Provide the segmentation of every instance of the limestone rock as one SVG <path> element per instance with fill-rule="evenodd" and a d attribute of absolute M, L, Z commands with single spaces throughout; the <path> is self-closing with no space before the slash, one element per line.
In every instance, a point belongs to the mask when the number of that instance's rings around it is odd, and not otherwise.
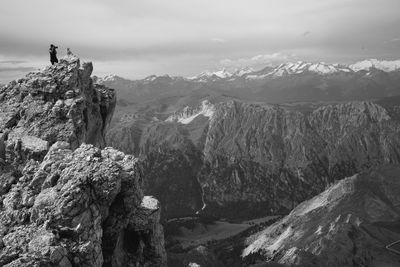
<path fill-rule="evenodd" d="M 398 266 L 400 262 L 399 256 L 388 250 L 387 245 L 400 239 L 400 230 L 399 225 L 400 215 L 399 204 L 400 180 L 398 179 L 400 172 L 399 166 L 389 165 L 366 172 L 358 174 L 340 181 L 315 197 L 298 205 L 289 215 L 264 230 L 249 237 L 246 241 L 246 247 L 241 255 L 247 260 L 252 259 L 259 262 L 275 262 L 287 266 Z M 248 260 L 248 264 L 255 263 Z"/>
<path fill-rule="evenodd" d="M 34 166 L 34 171 L 25 169 L 23 176 L 4 196 L 3 207 L 0 211 L 0 231 L 4 246 L 1 250 L 0 261 L 6 266 L 13 266 L 17 263 L 21 266 L 31 266 L 32 262 L 46 266 L 116 266 L 135 266 L 136 262 L 142 266 L 162 266 L 166 261 L 162 227 L 159 223 L 159 207 L 157 201 L 143 196 L 141 188 L 141 178 L 136 159 L 111 148 L 101 150 L 91 145 L 82 145 L 74 151 L 70 150 L 66 142 L 57 142 L 50 149 L 41 164 Z M 21 200 L 28 196 L 33 199 L 25 203 Z M 29 260 L 27 265 L 25 259 Z"/>
<path fill-rule="evenodd" d="M 14 267 L 18 266 L 166 266 L 163 229 L 160 223 L 160 210 L 157 200 L 144 197 L 142 189 L 143 185 L 142 171 L 136 158 L 109 147 L 102 149 L 105 145 L 104 134 L 113 114 L 116 98 L 113 90 L 99 85 L 94 85 L 90 76 L 93 68 L 91 63 L 81 63 L 77 57 L 70 55 L 60 60 L 59 64 L 47 67 L 42 71 L 28 74 L 25 78 L 15 81 L 0 89 L 0 266 Z"/>
<path fill-rule="evenodd" d="M 59 64 L 47 67 L 41 71 L 29 73 L 26 77 L 10 83 L 0 89 L 0 132 L 5 136 L 4 140 L 8 159 L 24 161 L 31 158 L 39 159 L 43 157 L 48 147 L 57 141 L 65 141 L 70 143 L 74 149 L 83 142 L 93 144 L 100 147 L 105 147 L 104 133 L 114 110 L 116 98 L 113 90 L 99 85 L 94 85 L 90 77 L 93 67 L 91 63 L 85 63 L 81 64 L 79 58 L 71 55 L 61 59 Z M 24 151 L 28 145 L 33 155 L 27 155 Z M 14 149 L 21 150 L 22 154 Z"/>
<path fill-rule="evenodd" d="M 210 122 L 204 146 L 205 163 L 204 173 L 199 179 L 203 184 L 208 209 L 214 209 L 213 213 L 218 214 L 222 209 L 235 210 L 235 206 L 242 205 L 243 210 L 255 210 L 254 203 L 260 203 L 258 209 L 268 211 L 272 214 L 290 211 L 300 202 L 321 192 L 334 181 L 384 163 L 400 163 L 400 139 L 397 133 L 400 129 L 400 122 L 395 116 L 391 116 L 383 106 L 372 102 L 351 102 L 343 104 L 326 105 L 303 112 L 280 106 L 267 106 L 251 105 L 236 102 L 229 102 L 220 106 Z"/>

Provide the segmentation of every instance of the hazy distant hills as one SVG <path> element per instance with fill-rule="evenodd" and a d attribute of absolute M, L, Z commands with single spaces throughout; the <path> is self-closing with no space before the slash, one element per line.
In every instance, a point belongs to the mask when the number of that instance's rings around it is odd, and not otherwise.
<path fill-rule="evenodd" d="M 388 61 L 366 60 L 348 66 L 335 64 L 298 62 L 294 63 L 287 63 L 274 67 L 267 67 L 261 70 L 257 71 L 248 68 L 230 73 L 225 70 L 214 72 L 205 72 L 190 78 L 163 76 L 150 76 L 141 80 L 128 80 L 115 75 L 99 78 L 97 82 L 119 90 L 119 101 L 120 105 L 176 96 L 182 97 L 192 95 L 222 97 L 247 101 L 255 101 L 271 103 L 279 103 L 291 101 L 333 101 L 364 100 L 377 97 L 400 95 L 400 61 Z"/>

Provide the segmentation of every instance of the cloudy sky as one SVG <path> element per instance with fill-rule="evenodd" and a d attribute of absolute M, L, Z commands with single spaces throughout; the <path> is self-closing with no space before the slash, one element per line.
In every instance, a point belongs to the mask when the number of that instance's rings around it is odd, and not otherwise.
<path fill-rule="evenodd" d="M 67 47 L 83 59 L 93 61 L 96 75 L 102 75 L 114 73 L 127 78 L 141 78 L 153 74 L 161 75 L 165 74 L 189 76 L 205 70 L 214 70 L 222 68 L 255 67 L 295 60 L 322 61 L 333 63 L 347 63 L 367 58 L 390 59 L 400 59 L 400 0 L 195 0 L 51 0 L 0 0 L 0 82 L 5 83 L 33 69 L 41 68 L 49 64 L 48 45 L 53 43 L 59 46 L 59 56 L 64 55 Z"/>

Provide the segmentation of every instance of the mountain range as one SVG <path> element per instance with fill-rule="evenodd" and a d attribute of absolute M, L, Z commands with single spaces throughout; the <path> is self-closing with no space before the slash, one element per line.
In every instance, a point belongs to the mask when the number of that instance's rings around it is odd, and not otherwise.
<path fill-rule="evenodd" d="M 302 203 L 290 212 L 286 217 L 267 228 L 248 237 L 245 242 L 245 248 L 241 256 L 251 258 L 251 262 L 273 261 L 286 266 L 399 266 L 399 258 L 397 241 L 400 240 L 399 213 L 400 200 L 399 196 L 400 184 L 399 176 L 400 170 L 399 166 L 387 165 L 369 171 L 360 173 L 342 180 L 338 182 L 319 195 Z"/>
<path fill-rule="evenodd" d="M 114 75 L 103 78 L 90 77 L 93 67 L 70 54 L 57 64 L 0 87 L 0 197 L 0 265 L 9 266 L 79 266 L 85 262 L 90 266 L 166 266 L 209 266 L 399 266 L 400 175 L 400 73 L 397 62 L 369 60 L 346 66 L 321 63 L 287 63 L 257 71 L 248 69 L 231 72 L 224 70 L 214 73 L 205 72 L 195 77 L 150 76 L 142 80 L 131 81 Z M 163 228 L 159 221 L 167 228 L 164 242 Z"/>
<path fill-rule="evenodd" d="M 212 71 L 205 71 L 196 76 L 188 77 L 171 77 L 174 79 L 183 79 L 204 82 L 208 81 L 211 79 L 223 79 L 244 77 L 248 79 L 261 79 L 269 76 L 272 77 L 279 77 L 284 75 L 297 74 L 303 74 L 307 72 L 313 72 L 321 75 L 342 72 L 350 72 L 369 71 L 375 69 L 387 72 L 395 71 L 400 69 L 400 59 L 391 61 L 385 60 L 369 59 L 347 65 L 343 64 L 330 64 L 322 62 L 313 63 L 300 61 L 294 62 L 284 63 L 274 67 L 270 66 L 264 68 L 260 70 L 256 70 L 250 67 L 245 67 L 236 69 L 231 72 L 224 68 L 218 71 L 210 72 Z M 100 78 L 99 82 L 112 81 L 121 77 L 115 75 L 108 75 L 103 78 Z M 153 81 L 160 76 L 152 75 L 142 80 L 149 82 Z M 167 74 L 160 77 L 169 77 Z"/>
<path fill-rule="evenodd" d="M 193 77 L 150 76 L 145 79 L 132 81 L 116 76 L 97 79 L 97 83 L 103 84 L 115 89 L 119 95 L 114 118 L 106 137 L 108 144 L 127 153 L 140 157 L 145 175 L 145 193 L 158 197 L 162 204 L 162 217 L 164 221 L 187 216 L 201 216 L 238 221 L 274 215 L 285 215 L 309 204 L 299 204 L 338 184 L 343 179 L 388 164 L 398 164 L 400 160 L 400 80 L 399 61 L 366 60 L 350 65 L 299 62 L 282 64 L 256 71 L 251 69 L 230 71 L 205 72 Z M 267 235 L 260 229 L 260 234 L 237 239 L 244 256 L 235 260 L 245 266 L 267 261 L 274 261 L 284 264 L 317 264 L 328 253 L 334 253 L 329 246 L 316 245 L 315 249 L 320 249 L 321 253 L 317 254 L 298 244 L 295 250 L 289 246 L 297 232 L 290 232 L 289 238 L 276 236 L 285 234 L 286 221 L 295 219 L 284 219 L 276 224 L 281 228 L 264 228 L 276 234 Z M 304 222 L 295 220 L 292 224 L 304 231 L 313 231 L 304 218 Z M 275 242 L 279 238 L 277 249 L 261 250 Z M 353 259 L 357 257 L 354 251 L 347 251 L 346 257 Z M 342 263 L 333 257 L 331 266 L 338 266 Z M 315 237 L 315 242 L 320 242 L 325 236 Z M 371 262 L 367 258 L 357 262 Z M 322 227 L 328 222 L 321 222 Z M 367 248 L 363 253 L 370 253 Z"/>
<path fill-rule="evenodd" d="M 399 71 L 400 61 L 388 61 L 366 60 L 347 66 L 335 64 L 298 62 L 294 63 L 287 63 L 274 67 L 266 67 L 262 70 L 254 71 L 250 69 L 241 70 L 231 73 L 226 70 L 214 72 L 206 72 L 190 78 L 165 76 L 150 76 L 141 80 L 128 80 L 114 75 L 96 79 L 98 83 L 111 86 L 120 92 L 119 102 L 121 106 L 129 104 L 141 105 L 145 102 L 156 100 L 169 101 L 173 98 L 189 98 L 207 96 L 217 101 L 232 99 L 249 102 L 276 103 L 306 101 L 335 101 L 366 100 L 378 97 L 398 95 L 399 91 L 400 78 Z M 191 105 L 190 98 L 179 102 Z"/>
<path fill-rule="evenodd" d="M 396 134 L 398 113 L 396 108 L 400 87 L 399 61 L 366 60 L 348 66 L 333 64 L 300 62 L 282 64 L 276 67 L 267 67 L 259 71 L 248 69 L 231 74 L 225 70 L 214 73 L 203 73 L 198 76 L 189 78 L 164 76 L 150 76 L 143 80 L 130 81 L 117 76 L 109 76 L 95 81 L 117 90 L 119 96 L 114 117 L 107 135 L 108 143 L 122 151 L 146 158 L 149 168 L 149 193 L 159 193 L 159 176 L 165 176 L 162 181 L 173 185 L 175 181 L 181 186 L 171 186 L 183 195 L 190 194 L 191 200 L 186 199 L 177 207 L 169 204 L 181 200 L 177 193 L 171 194 L 164 190 L 167 198 L 174 198 L 164 202 L 164 210 L 177 214 L 192 214 L 208 201 L 207 208 L 213 215 L 224 210 L 229 213 L 228 206 L 260 204 L 265 213 L 291 210 L 295 204 L 320 191 L 333 181 L 353 174 L 367 167 L 385 162 L 397 162 L 397 139 Z M 287 184 L 289 180 L 296 180 L 298 184 L 290 199 L 283 201 L 278 192 L 265 194 L 270 182 L 283 180 Z M 167 157 L 171 160 L 181 159 L 177 165 L 160 162 Z M 268 202 L 267 208 L 259 203 Z M 383 145 L 382 140 L 390 144 Z M 186 186 L 187 190 L 179 191 Z M 282 190 L 288 190 L 285 185 Z"/>

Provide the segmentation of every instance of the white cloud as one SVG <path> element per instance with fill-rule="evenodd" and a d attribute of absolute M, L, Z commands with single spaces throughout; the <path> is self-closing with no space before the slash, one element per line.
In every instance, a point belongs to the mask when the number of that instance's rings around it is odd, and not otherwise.
<path fill-rule="evenodd" d="M 51 63 L 47 60 L 43 60 L 31 57 L 27 57 L 22 60 L 20 59 L 16 59 L 12 57 L 5 56 L 0 54 L 0 83 L 4 84 L 9 82 L 15 79 L 24 77 L 28 72 L 35 71 L 46 66 Z"/>
<path fill-rule="evenodd" d="M 228 68 L 232 68 L 253 67 L 261 67 L 269 65 L 273 65 L 288 61 L 293 60 L 297 57 L 296 56 L 292 54 L 286 54 L 281 52 L 278 52 L 270 54 L 265 54 L 257 55 L 252 57 L 235 59 L 224 59 L 219 62 L 223 67 Z"/>
<path fill-rule="evenodd" d="M 156 73 L 176 73 L 182 75 L 193 75 L 206 69 L 217 67 L 220 59 L 226 58 L 232 60 L 228 64 L 248 65 L 265 64 L 282 60 L 261 54 L 279 51 L 289 51 L 306 60 L 344 62 L 354 58 L 363 59 L 367 52 L 359 47 L 364 46 L 371 49 L 367 57 L 398 57 L 400 46 L 381 46 L 382 40 L 390 40 L 397 36 L 400 7 L 400 0 L 369 0 L 366 6 L 364 0 L 255 0 L 251 1 L 237 0 L 204 0 L 200 1 L 164 0 L 129 1 L 93 0 L 81 1 L 77 0 L 57 1 L 56 9 L 52 0 L 29 1 L 23 0 L 0 0 L 0 54 L 6 55 L 15 60 L 32 61 L 26 57 L 34 57 L 36 61 L 44 62 L 41 66 L 49 63 L 47 49 L 50 43 L 56 43 L 60 48 L 59 53 L 64 53 L 66 47 L 70 47 L 74 53 L 95 62 L 121 62 L 121 64 L 104 64 L 104 71 L 114 73 L 117 69 L 130 74 L 129 77 L 146 76 Z M 252 55 L 262 55 L 258 58 L 245 58 Z M 199 12 L 206 7 L 213 7 L 204 12 Z M 301 38 L 302 34 L 308 38 Z"/>
<path fill-rule="evenodd" d="M 219 38 L 212 38 L 211 41 L 217 43 L 224 43 L 227 41 L 225 39 Z"/>

